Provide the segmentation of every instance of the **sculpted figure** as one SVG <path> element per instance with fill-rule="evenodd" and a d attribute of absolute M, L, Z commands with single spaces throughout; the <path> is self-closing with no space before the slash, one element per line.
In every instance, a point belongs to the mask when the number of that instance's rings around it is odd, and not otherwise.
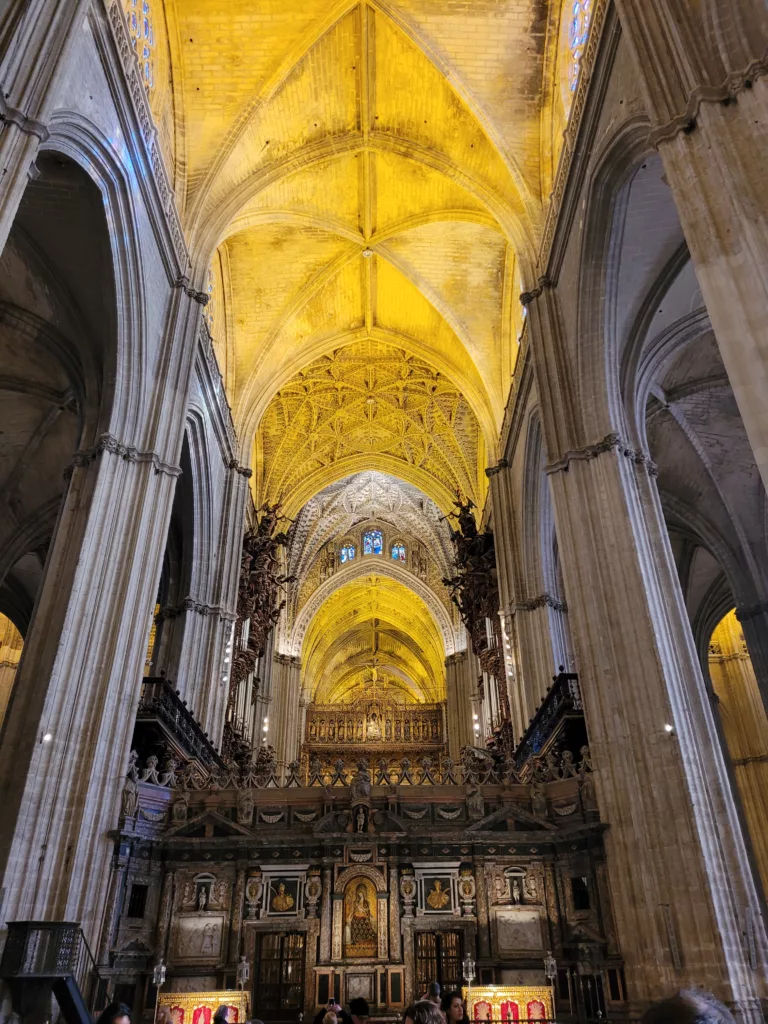
<path fill-rule="evenodd" d="M 439 879 L 435 879 L 431 890 L 427 896 L 427 903 L 432 909 L 439 910 L 445 908 L 450 900 L 450 893 L 445 889 L 443 889 L 443 882 Z"/>

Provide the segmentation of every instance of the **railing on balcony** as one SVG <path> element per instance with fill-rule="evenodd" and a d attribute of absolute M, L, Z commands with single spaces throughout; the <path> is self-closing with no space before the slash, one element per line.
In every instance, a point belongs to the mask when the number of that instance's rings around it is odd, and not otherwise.
<path fill-rule="evenodd" d="M 53 993 L 68 1024 L 89 1024 L 92 1013 L 102 1008 L 107 1000 L 106 984 L 99 975 L 94 958 L 79 924 L 70 922 L 32 922 L 8 922 L 8 933 L 0 964 L 0 977 L 12 986 L 15 1008 L 23 1008 L 24 1003 L 31 1005 L 43 989 Z"/>
<path fill-rule="evenodd" d="M 222 766 L 221 759 L 205 733 L 169 681 L 164 677 L 148 677 L 143 680 L 136 720 L 137 726 L 146 723 L 157 723 L 165 734 L 171 745 L 177 747 L 181 755 L 187 760 L 197 761 L 201 766 L 209 770 Z"/>
<path fill-rule="evenodd" d="M 536 712 L 513 755 L 513 764 L 519 771 L 529 759 L 539 757 L 555 737 L 566 731 L 564 746 L 576 754 L 581 746 L 587 743 L 586 729 L 583 717 L 583 704 L 577 674 L 561 671 L 554 680 L 542 703 Z"/>

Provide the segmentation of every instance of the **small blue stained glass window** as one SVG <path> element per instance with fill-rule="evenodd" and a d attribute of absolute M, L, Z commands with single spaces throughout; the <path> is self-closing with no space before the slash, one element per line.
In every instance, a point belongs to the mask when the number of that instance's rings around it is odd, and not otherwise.
<path fill-rule="evenodd" d="M 340 563 L 343 564 L 354 559 L 356 554 L 356 547 L 352 544 L 344 544 L 340 551 Z"/>
<path fill-rule="evenodd" d="M 571 54 L 570 83 L 570 88 L 573 93 L 578 85 L 579 70 L 584 51 L 588 40 L 593 0 L 572 0 L 571 17 L 569 28 L 569 42 Z"/>
<path fill-rule="evenodd" d="M 404 563 L 406 562 L 406 549 L 404 544 L 398 542 L 393 544 L 391 548 L 391 559 Z"/>
<path fill-rule="evenodd" d="M 363 551 L 364 555 L 374 554 L 378 555 L 382 554 L 383 548 L 383 538 L 381 530 L 370 530 L 364 534 L 363 541 Z"/>

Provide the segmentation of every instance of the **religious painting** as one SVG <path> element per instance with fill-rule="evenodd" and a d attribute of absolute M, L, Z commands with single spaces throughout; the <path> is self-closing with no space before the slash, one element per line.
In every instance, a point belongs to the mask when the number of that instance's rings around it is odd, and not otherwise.
<path fill-rule="evenodd" d="M 163 1024 L 211 1024 L 216 1009 L 221 1005 L 226 1006 L 228 1010 L 228 1018 L 231 1024 L 243 1024 L 249 1017 L 248 994 L 240 991 L 208 989 L 204 990 L 193 990 L 185 994 L 162 992 L 158 994 L 157 1018 Z M 216 979 L 198 976 L 186 980 L 190 983 L 199 985 Z M 174 978 L 174 984 L 181 979 Z"/>
<path fill-rule="evenodd" d="M 545 1020 L 547 1011 L 545 1005 L 541 1000 L 535 999 L 527 1003 L 527 1016 L 528 1020 Z"/>
<path fill-rule="evenodd" d="M 515 1022 L 519 1021 L 519 1006 L 517 1002 L 510 1000 L 506 1000 L 501 1003 L 501 1018 L 503 1022 Z"/>
<path fill-rule="evenodd" d="M 492 1019 L 492 1014 L 493 1008 L 491 1003 L 486 1000 L 479 1000 L 474 1003 L 473 1021 L 488 1021 Z"/>
<path fill-rule="evenodd" d="M 344 899 L 344 956 L 352 958 L 374 957 L 378 954 L 377 903 L 376 891 L 371 881 L 364 877 L 358 877 L 351 880 L 346 887 Z"/>
<path fill-rule="evenodd" d="M 539 909 L 520 907 L 494 907 L 494 926 L 496 945 L 496 955 L 503 958 L 511 957 L 522 952 L 531 952 L 543 950 L 543 941 L 541 917 Z"/>
<path fill-rule="evenodd" d="M 206 914 L 201 916 L 179 917 L 176 925 L 174 955 L 178 961 L 211 961 L 220 959 L 222 948 L 222 939 L 224 924 L 224 915 Z"/>
<path fill-rule="evenodd" d="M 453 909 L 453 893 L 450 878 L 445 876 L 437 877 L 425 876 L 423 880 L 424 902 L 424 913 L 451 913 Z"/>
<path fill-rule="evenodd" d="M 201 1006 L 194 1009 L 192 1017 L 192 1024 L 211 1024 L 212 1016 L 212 1011 L 210 1006 Z"/>
<path fill-rule="evenodd" d="M 291 879 L 275 878 L 271 880 L 268 905 L 270 915 L 295 915 L 298 909 L 299 897 L 298 891 L 299 880 L 295 878 Z"/>

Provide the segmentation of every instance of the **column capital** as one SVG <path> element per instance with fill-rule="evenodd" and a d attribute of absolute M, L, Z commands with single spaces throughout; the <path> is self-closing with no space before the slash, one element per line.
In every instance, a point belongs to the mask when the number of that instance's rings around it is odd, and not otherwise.
<path fill-rule="evenodd" d="M 506 458 L 502 457 L 495 466 L 490 466 L 485 469 L 486 476 L 490 479 L 509 467 L 509 463 Z"/>
<path fill-rule="evenodd" d="M 567 472 L 572 461 L 587 461 L 609 452 L 615 451 L 631 461 L 635 466 L 645 466 L 650 476 L 654 477 L 658 475 L 658 468 L 651 458 L 649 454 L 640 449 L 634 449 L 616 433 L 610 433 L 600 440 L 581 448 L 568 450 L 558 459 L 545 465 L 545 474 L 550 475 L 564 471 Z"/>
<path fill-rule="evenodd" d="M 5 126 L 13 125 L 24 134 L 36 137 L 41 143 L 47 141 L 50 136 L 49 128 L 41 121 L 27 116 L 20 110 L 8 104 L 4 98 L 5 92 L 0 85 L 0 120 Z"/>
<path fill-rule="evenodd" d="M 137 463 L 151 463 L 155 469 L 155 473 L 168 475 L 174 477 L 179 477 L 182 471 L 180 467 L 164 462 L 157 453 L 151 450 L 143 451 L 135 446 L 123 443 L 110 433 L 102 433 L 95 445 L 78 451 L 74 454 L 72 464 L 64 475 L 69 477 L 75 468 L 86 468 L 99 456 L 103 453 L 116 455 L 126 461 Z"/>

